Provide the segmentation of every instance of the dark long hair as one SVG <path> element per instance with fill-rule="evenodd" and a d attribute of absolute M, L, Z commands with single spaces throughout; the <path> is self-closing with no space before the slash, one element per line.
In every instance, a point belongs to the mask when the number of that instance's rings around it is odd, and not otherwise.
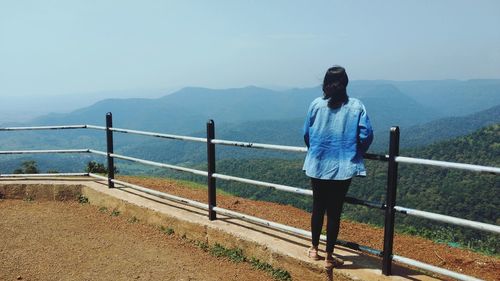
<path fill-rule="evenodd" d="M 324 78 L 323 85 L 323 97 L 325 100 L 328 99 L 328 107 L 333 108 L 337 108 L 348 102 L 348 97 L 346 89 L 348 83 L 348 77 L 344 68 L 340 66 L 333 66 L 327 70 Z"/>

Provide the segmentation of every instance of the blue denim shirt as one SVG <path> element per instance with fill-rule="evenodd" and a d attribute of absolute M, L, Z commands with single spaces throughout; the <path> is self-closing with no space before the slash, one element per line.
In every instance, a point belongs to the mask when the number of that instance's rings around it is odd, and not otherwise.
<path fill-rule="evenodd" d="M 364 106 L 358 99 L 350 98 L 347 103 L 336 109 L 332 109 L 328 107 L 328 101 L 319 96 L 311 103 L 304 126 L 304 139 L 308 149 L 303 168 L 307 176 L 318 179 L 337 180 L 344 180 L 352 178 L 354 176 L 366 176 L 366 172 L 363 160 L 363 155 L 368 149 L 373 139 L 373 130 Z"/>

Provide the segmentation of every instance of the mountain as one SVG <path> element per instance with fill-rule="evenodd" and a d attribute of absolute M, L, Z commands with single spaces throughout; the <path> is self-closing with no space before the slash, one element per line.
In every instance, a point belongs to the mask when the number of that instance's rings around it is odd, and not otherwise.
<path fill-rule="evenodd" d="M 199 124 L 209 118 L 214 119 L 220 124 L 228 122 L 233 123 L 256 120 L 275 120 L 290 119 L 304 116 L 310 102 L 316 97 L 321 95 L 320 87 L 293 89 L 278 91 L 255 87 L 218 90 L 192 87 L 180 90 L 172 94 L 156 99 L 135 98 L 131 99 L 107 99 L 69 113 L 49 114 L 33 120 L 30 124 L 50 124 L 63 121 L 70 122 L 103 124 L 105 113 L 111 111 L 122 127 L 154 128 L 178 132 L 195 132 L 204 126 Z M 463 116 L 500 104 L 500 79 L 493 80 L 470 80 L 466 81 L 450 80 L 424 81 L 391 81 L 385 80 L 363 81 L 352 81 L 348 87 L 349 95 L 363 100 L 377 130 L 383 130 L 392 125 L 408 126 L 419 124 L 442 117 Z M 43 108 L 61 104 L 61 98 L 39 100 L 38 106 Z M 121 96 L 129 96 L 133 93 L 137 92 L 137 96 L 143 96 L 141 91 L 126 91 Z M 81 94 L 79 100 L 88 101 L 85 94 Z M 1 112 L 11 112 L 9 107 Z M 119 96 L 118 92 L 113 92 L 112 96 Z M 150 90 L 144 94 L 151 96 Z M 12 120 L 5 115 L 6 120 Z"/>
<path fill-rule="evenodd" d="M 500 105 L 498 105 L 488 109 L 472 114 L 466 116 L 456 117 L 451 117 L 439 119 L 423 124 L 401 129 L 401 146 L 407 148 L 427 145 L 438 141 L 450 139 L 459 136 L 465 135 L 473 132 L 480 128 L 493 124 L 500 123 Z"/>
<path fill-rule="evenodd" d="M 402 92 L 410 97 L 420 104 L 424 106 L 432 109 L 442 116 L 462 116 L 487 109 L 494 105 L 500 104 L 500 79 L 478 79 L 465 81 L 453 80 L 419 81 L 384 81 L 395 86 Z"/>
<path fill-rule="evenodd" d="M 311 101 L 322 94 L 319 87 L 276 91 L 255 87 L 219 90 L 200 88 L 186 88 L 167 96 L 156 99 L 113 99 L 101 101 L 91 106 L 74 111 L 68 114 L 53 114 L 35 119 L 32 123 L 41 125 L 54 124 L 82 123 L 103 124 L 105 112 L 113 112 L 115 126 L 147 130 L 153 130 L 181 134 L 190 133 L 203 130 L 208 119 L 213 119 L 219 124 L 263 120 L 284 120 L 304 117 Z M 403 126 L 407 126 L 431 120 L 436 117 L 436 113 L 422 106 L 411 98 L 402 93 L 394 86 L 385 84 L 381 85 L 377 84 L 370 85 L 353 83 L 350 87 L 350 95 L 362 99 L 367 107 L 372 118 L 375 128 L 381 129 L 386 128 L 396 121 Z"/>
<path fill-rule="evenodd" d="M 41 97 L 34 94 L 30 95 L 0 94 L 0 123 L 10 123 L 13 125 L 20 122 L 28 122 L 37 117 L 48 114 L 52 112 L 67 113 L 81 108 L 86 107 L 106 98 L 112 98 L 153 97 L 160 97 L 172 92 L 174 89 L 135 89 L 133 90 L 107 91 L 95 92 L 77 93 L 62 95 L 45 95 Z"/>

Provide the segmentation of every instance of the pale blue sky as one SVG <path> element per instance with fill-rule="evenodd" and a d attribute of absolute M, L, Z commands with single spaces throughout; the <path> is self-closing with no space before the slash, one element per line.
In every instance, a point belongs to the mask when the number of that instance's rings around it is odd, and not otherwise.
<path fill-rule="evenodd" d="M 188 86 L 200 86 L 216 88 L 238 87 L 247 85 L 301 87 L 318 85 L 327 67 L 334 64 L 345 65 L 352 80 L 369 79 L 406 80 L 445 79 L 500 78 L 500 0 L 439 0 L 293 1 L 256 0 L 252 1 L 186 1 L 112 1 L 68 0 L 54 1 L 0 0 L 0 96 L 47 96 L 117 90 L 152 89 L 172 89 Z"/>

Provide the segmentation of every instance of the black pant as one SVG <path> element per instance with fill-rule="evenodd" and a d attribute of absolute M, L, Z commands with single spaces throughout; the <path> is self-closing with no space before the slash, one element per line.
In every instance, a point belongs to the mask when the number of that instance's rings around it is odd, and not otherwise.
<path fill-rule="evenodd" d="M 339 233 L 340 218 L 346 194 L 351 183 L 351 179 L 345 180 L 324 180 L 311 178 L 311 183 L 313 191 L 313 208 L 311 220 L 312 240 L 312 245 L 318 247 L 325 213 L 327 213 L 327 239 L 326 252 L 332 253 Z"/>

